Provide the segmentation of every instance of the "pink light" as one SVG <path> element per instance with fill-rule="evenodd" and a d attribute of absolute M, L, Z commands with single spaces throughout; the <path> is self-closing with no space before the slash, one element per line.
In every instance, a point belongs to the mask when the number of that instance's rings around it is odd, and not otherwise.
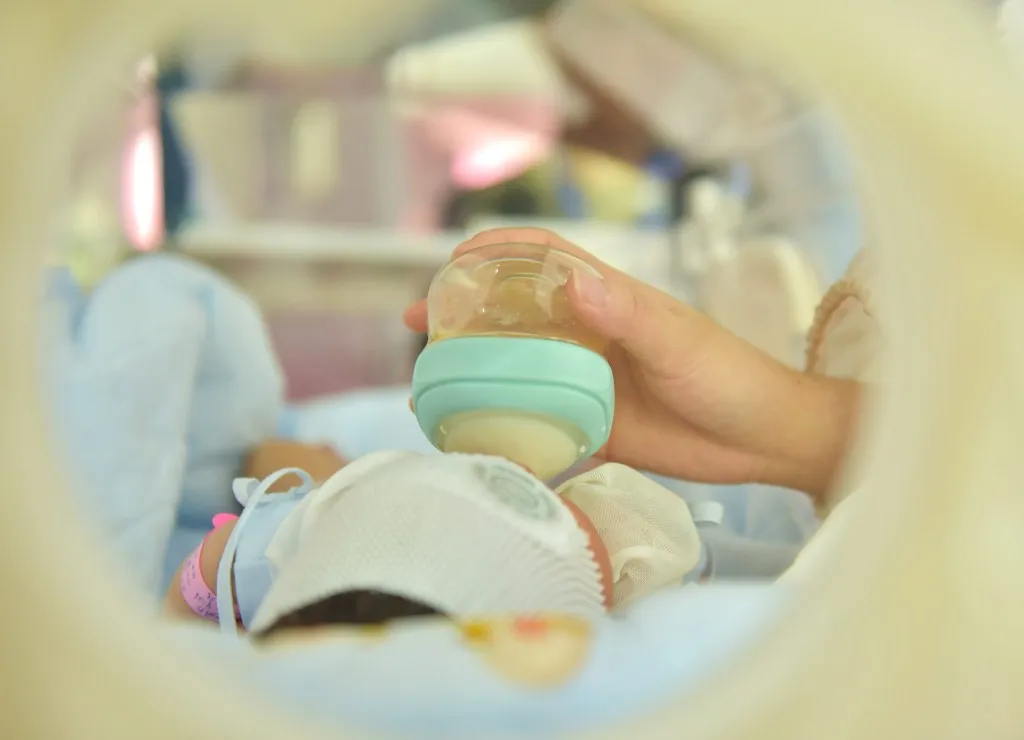
<path fill-rule="evenodd" d="M 160 148 L 157 131 L 151 129 L 140 131 L 130 147 L 128 157 L 125 190 L 126 207 L 125 226 L 129 240 L 140 251 L 151 251 L 157 248 L 162 238 L 163 225 L 161 215 L 159 182 L 161 178 Z"/>
<path fill-rule="evenodd" d="M 145 88 L 131 109 L 128 125 L 128 140 L 122 160 L 121 195 L 122 225 L 128 240 L 138 251 L 158 250 L 164 238 L 163 189 L 163 167 L 160 136 L 158 99 L 152 88 L 152 78 L 155 73 L 151 60 L 143 60 L 137 71 L 138 81 Z"/>
<path fill-rule="evenodd" d="M 513 178 L 543 159 L 547 154 L 549 147 L 545 139 L 535 136 L 518 136 L 514 137 L 494 138 L 467 148 L 455 155 L 451 167 L 451 176 L 456 186 L 465 189 L 480 189 L 490 187 Z"/>

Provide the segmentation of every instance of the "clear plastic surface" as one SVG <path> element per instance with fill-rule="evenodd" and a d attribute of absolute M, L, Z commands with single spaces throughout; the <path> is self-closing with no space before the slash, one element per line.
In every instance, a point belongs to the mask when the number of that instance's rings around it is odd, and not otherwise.
<path fill-rule="evenodd" d="M 514 243 L 483 246 L 461 255 L 440 271 L 431 285 L 428 295 L 429 341 L 472 336 L 501 336 L 545 338 L 571 342 L 603 355 L 608 342 L 580 322 L 570 305 L 567 287 L 573 272 L 585 272 L 599 280 L 601 276 L 594 268 L 569 253 L 534 244 Z"/>

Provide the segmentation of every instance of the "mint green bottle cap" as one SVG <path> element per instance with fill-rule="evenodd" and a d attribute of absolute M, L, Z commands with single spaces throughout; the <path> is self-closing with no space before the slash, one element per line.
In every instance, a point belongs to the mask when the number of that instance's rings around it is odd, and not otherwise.
<path fill-rule="evenodd" d="M 432 444 L 444 450 L 445 421 L 472 413 L 498 412 L 541 419 L 563 426 L 578 442 L 576 461 L 589 457 L 608 441 L 614 412 L 614 383 L 611 369 L 604 357 L 586 348 L 565 341 L 528 337 L 469 336 L 441 340 L 430 343 L 417 359 L 413 375 L 412 392 L 415 413 L 420 426 Z"/>

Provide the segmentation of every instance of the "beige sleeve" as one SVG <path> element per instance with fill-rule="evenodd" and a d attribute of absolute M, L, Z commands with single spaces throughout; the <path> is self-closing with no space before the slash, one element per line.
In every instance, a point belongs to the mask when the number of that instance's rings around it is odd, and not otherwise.
<path fill-rule="evenodd" d="M 881 326 L 876 315 L 872 287 L 875 280 L 876 266 L 868 254 L 861 252 L 852 262 L 845 276 L 830 288 L 820 303 L 808 339 L 806 366 L 807 372 L 867 382 L 876 380 L 884 340 Z"/>
<path fill-rule="evenodd" d="M 877 303 L 873 291 L 878 268 L 870 254 L 862 251 L 851 263 L 844 277 L 830 288 L 820 303 L 808 339 L 805 369 L 811 373 L 869 383 L 877 382 L 880 378 L 881 357 L 885 341 L 883 329 L 877 313 Z M 819 516 L 831 516 L 834 507 L 850 495 L 849 488 L 832 491 L 830 496 L 819 501 L 816 506 Z"/>

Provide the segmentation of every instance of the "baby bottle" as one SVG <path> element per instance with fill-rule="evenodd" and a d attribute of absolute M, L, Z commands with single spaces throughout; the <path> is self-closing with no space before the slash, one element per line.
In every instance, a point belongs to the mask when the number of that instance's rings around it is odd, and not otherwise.
<path fill-rule="evenodd" d="M 413 404 L 420 427 L 439 451 L 499 455 L 523 466 L 542 479 L 554 477 L 597 451 L 609 439 L 614 407 L 614 389 L 611 369 L 604 357 L 606 341 L 581 323 L 572 310 L 566 288 L 572 274 L 584 271 L 600 281 L 600 274 L 581 260 L 565 252 L 538 245 L 519 243 L 483 246 L 460 255 L 437 274 L 428 291 L 428 345 L 417 360 L 413 377 Z"/>

